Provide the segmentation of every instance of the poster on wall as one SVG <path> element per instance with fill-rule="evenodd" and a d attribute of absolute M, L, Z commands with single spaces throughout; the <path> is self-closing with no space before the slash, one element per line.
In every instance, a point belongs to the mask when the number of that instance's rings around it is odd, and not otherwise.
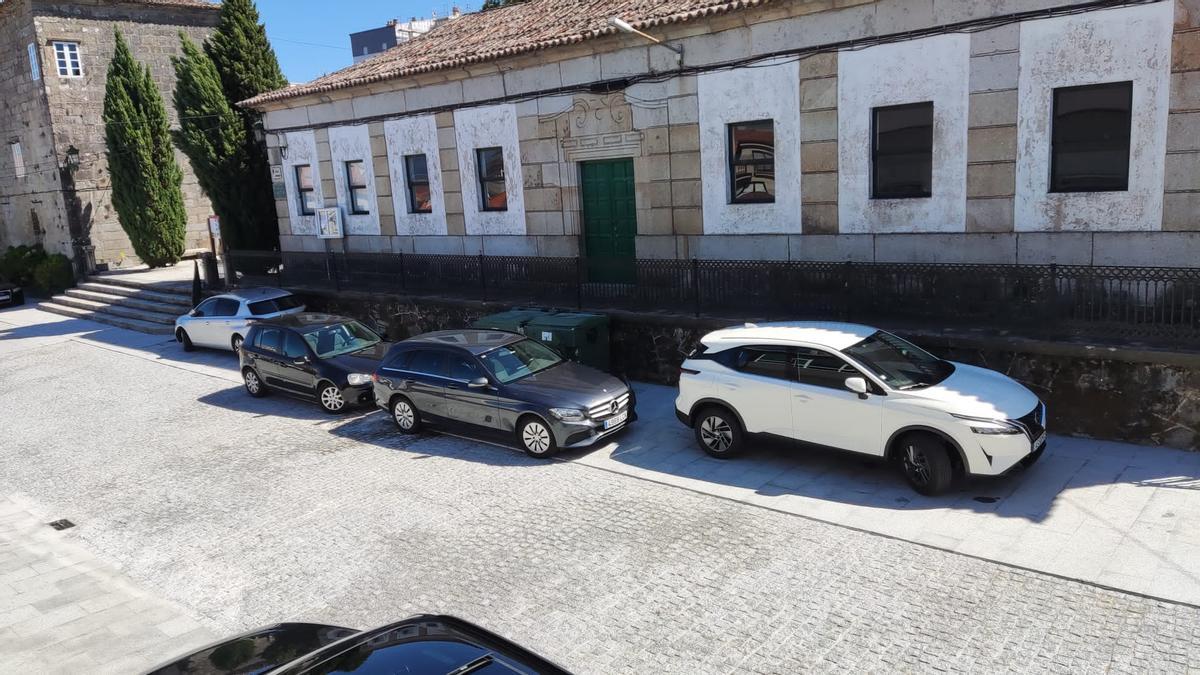
<path fill-rule="evenodd" d="M 316 217 L 318 229 L 318 238 L 323 239 L 339 239 L 343 237 L 343 228 L 340 208 L 334 207 L 332 208 L 325 208 L 316 210 Z"/>
<path fill-rule="evenodd" d="M 278 166 L 271 166 L 270 169 L 273 192 L 273 195 L 276 200 L 287 200 L 286 185 L 284 181 L 284 176 L 282 167 Z"/>

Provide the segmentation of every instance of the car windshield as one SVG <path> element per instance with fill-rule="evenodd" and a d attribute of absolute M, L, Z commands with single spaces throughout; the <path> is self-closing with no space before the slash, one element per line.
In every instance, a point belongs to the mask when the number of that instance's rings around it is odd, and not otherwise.
<path fill-rule="evenodd" d="M 373 346 L 380 342 L 381 338 L 375 333 L 356 321 L 347 322 L 323 327 L 305 334 L 304 339 L 319 358 L 326 359 L 365 349 Z"/>
<path fill-rule="evenodd" d="M 559 364 L 563 361 L 553 350 L 534 340 L 525 339 L 492 350 L 482 355 L 481 359 L 492 375 L 502 383 L 508 383 L 528 376 Z"/>
<path fill-rule="evenodd" d="M 301 307 L 302 303 L 298 297 L 291 295 L 288 295 L 279 297 L 250 303 L 248 307 L 252 315 L 259 316 L 281 312 Z"/>
<path fill-rule="evenodd" d="M 934 385 L 946 379 L 955 370 L 953 365 L 896 336 L 880 331 L 843 352 L 866 367 L 891 387 L 898 389 L 911 389 Z"/>

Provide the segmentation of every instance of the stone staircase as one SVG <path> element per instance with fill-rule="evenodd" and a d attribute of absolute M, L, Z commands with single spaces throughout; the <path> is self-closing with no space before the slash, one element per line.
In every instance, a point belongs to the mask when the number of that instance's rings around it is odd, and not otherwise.
<path fill-rule="evenodd" d="M 76 287 L 39 304 L 39 309 L 65 316 L 89 320 L 155 335 L 173 335 L 174 320 L 191 309 L 190 284 L 139 281 L 117 275 L 101 275 L 91 277 Z"/>

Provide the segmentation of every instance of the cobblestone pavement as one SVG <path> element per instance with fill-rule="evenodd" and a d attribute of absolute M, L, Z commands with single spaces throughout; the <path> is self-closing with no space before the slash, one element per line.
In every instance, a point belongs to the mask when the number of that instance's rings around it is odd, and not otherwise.
<path fill-rule="evenodd" d="M 480 622 L 582 673 L 663 672 L 951 671 L 962 672 L 1183 672 L 1200 666 L 1200 608 L 1157 601 L 1004 566 L 575 464 L 537 462 L 512 451 L 446 437 L 400 438 L 381 413 L 329 418 L 307 403 L 278 396 L 252 400 L 227 376 L 189 370 L 76 341 L 64 340 L 0 356 L 0 407 L 7 421 L 0 450 L 0 493 L 77 522 L 74 538 L 150 594 L 180 604 L 198 624 L 225 633 L 283 620 L 323 621 L 365 627 L 419 612 L 449 612 Z M 114 637 L 109 649 L 127 655 L 135 649 Z"/>
<path fill-rule="evenodd" d="M 129 672 L 166 660 L 179 651 L 213 642 L 217 635 L 200 624 L 185 609 L 146 593 L 102 560 L 72 541 L 73 530 L 56 531 L 46 525 L 54 516 L 29 512 L 29 506 L 10 497 L 0 499 L 0 673 L 63 673 Z"/>

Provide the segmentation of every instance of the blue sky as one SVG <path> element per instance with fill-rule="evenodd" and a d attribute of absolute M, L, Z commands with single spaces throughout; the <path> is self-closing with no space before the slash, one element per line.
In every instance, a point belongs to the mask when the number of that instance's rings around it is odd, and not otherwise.
<path fill-rule="evenodd" d="M 406 20 L 412 16 L 426 17 L 436 10 L 440 16 L 449 14 L 451 7 L 457 3 L 464 11 L 478 9 L 483 0 L 456 2 L 452 0 L 257 0 L 257 6 L 285 74 L 291 82 L 304 82 L 349 65 L 352 61 L 349 39 L 350 33 L 382 26 L 391 18 Z"/>

